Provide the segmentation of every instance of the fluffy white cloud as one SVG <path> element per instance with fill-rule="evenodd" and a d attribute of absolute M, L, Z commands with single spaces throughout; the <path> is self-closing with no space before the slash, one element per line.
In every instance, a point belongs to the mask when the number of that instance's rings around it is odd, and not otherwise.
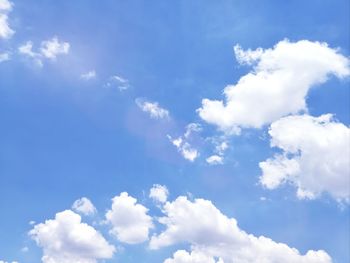
<path fill-rule="evenodd" d="M 272 123 L 269 132 L 271 139 L 271 146 L 280 148 L 284 153 L 278 154 L 272 158 L 260 163 L 262 171 L 262 175 L 260 179 L 261 184 L 270 189 L 274 189 L 282 184 L 287 182 L 291 183 L 297 187 L 297 196 L 300 198 L 314 198 L 327 191 L 332 197 L 339 201 L 349 201 L 350 195 L 350 129 L 343 124 L 332 120 L 332 114 L 328 114 L 318 117 L 313 117 L 308 115 L 296 116 L 289 116 Z"/>
<path fill-rule="evenodd" d="M 81 79 L 86 80 L 90 80 L 95 79 L 97 75 L 95 70 L 90 70 L 92 71 L 89 71 L 80 75 Z"/>
<path fill-rule="evenodd" d="M 15 33 L 13 29 L 10 28 L 8 21 L 8 14 L 12 9 L 13 3 L 7 0 L 0 0 L 0 38 L 7 39 L 11 37 Z"/>
<path fill-rule="evenodd" d="M 91 215 L 95 214 L 97 210 L 96 209 L 95 207 L 89 199 L 85 197 L 82 197 L 74 202 L 72 206 L 72 209 L 79 213 L 86 215 Z"/>
<path fill-rule="evenodd" d="M 57 56 L 57 55 L 64 54 L 68 54 L 70 48 L 70 44 L 67 42 L 60 42 L 57 37 L 53 37 L 52 39 L 45 41 L 42 42 L 41 45 L 40 51 L 43 56 L 49 59 L 55 60 Z"/>
<path fill-rule="evenodd" d="M 42 262 L 47 263 L 70 263 L 74 262 L 85 263 L 96 263 L 98 259 L 107 259 L 112 257 L 116 249 L 106 241 L 103 236 L 92 227 L 86 224 L 81 222 L 81 217 L 77 214 L 70 210 L 66 210 L 56 214 L 55 219 L 44 221 L 46 222 L 34 226 L 34 227 L 29 233 L 29 234 L 43 250 Z"/>
<path fill-rule="evenodd" d="M 151 118 L 158 119 L 165 119 L 169 118 L 169 111 L 159 106 L 160 105 L 156 102 L 145 101 L 145 100 L 138 98 L 137 100 L 136 98 L 136 103 L 141 110 L 149 114 Z"/>
<path fill-rule="evenodd" d="M 213 155 L 209 157 L 206 160 L 207 163 L 211 165 L 213 165 L 222 164 L 223 162 L 223 157 L 218 155 Z"/>
<path fill-rule="evenodd" d="M 165 203 L 167 200 L 169 193 L 169 192 L 166 186 L 161 185 L 157 184 L 155 184 L 150 190 L 150 192 L 149 197 L 156 201 L 161 203 Z"/>
<path fill-rule="evenodd" d="M 137 204 L 137 199 L 130 196 L 125 191 L 118 196 L 114 197 L 112 200 L 112 205 L 111 210 L 107 211 L 106 216 L 107 222 L 111 224 L 112 228 L 110 232 L 112 235 L 116 236 L 119 241 L 130 244 L 134 244 L 141 243 L 148 240 L 149 230 L 153 227 L 152 218 L 147 214 L 148 210 L 147 208 L 140 204 Z"/>
<path fill-rule="evenodd" d="M 276 120 L 286 115 L 296 113 L 307 110 L 305 99 L 310 89 L 314 86 L 325 82 L 331 74 L 339 78 L 342 78 L 350 74 L 349 59 L 340 54 L 337 49 L 330 48 L 326 43 L 314 42 L 303 40 L 296 42 L 291 42 L 284 40 L 275 45 L 272 49 L 258 49 L 254 51 L 250 50 L 244 51 L 239 46 L 235 46 L 235 53 L 239 63 L 253 65 L 253 70 L 246 75 L 240 78 L 236 85 L 229 85 L 224 89 L 225 101 L 219 100 L 202 99 L 202 107 L 197 110 L 201 118 L 207 122 L 216 125 L 222 130 L 229 133 L 239 133 L 240 128 L 259 128 Z"/>
<path fill-rule="evenodd" d="M 58 55 L 60 55 L 64 54 L 68 54 L 70 46 L 71 45 L 67 42 L 61 42 L 56 38 L 58 37 L 54 37 L 50 40 L 44 41 L 41 42 L 41 47 L 39 51 L 37 52 L 33 51 L 33 44 L 31 41 L 27 41 L 24 45 L 19 46 L 18 51 L 19 53 L 24 55 L 32 59 L 38 66 L 42 66 L 43 64 L 43 59 L 57 60 L 56 59 Z"/>
<path fill-rule="evenodd" d="M 193 253 L 203 253 L 210 257 L 220 257 L 224 263 L 257 263 L 259 262 L 272 263 L 282 262 L 287 263 L 329 263 L 332 261 L 328 254 L 322 250 L 318 251 L 308 251 L 305 255 L 301 255 L 297 249 L 291 248 L 285 244 L 275 242 L 268 238 L 262 236 L 258 237 L 248 234 L 239 228 L 235 219 L 227 217 L 223 214 L 209 201 L 201 199 L 190 201 L 185 196 L 180 196 L 175 201 L 166 203 L 162 210 L 165 215 L 159 219 L 160 224 L 165 224 L 166 228 L 161 234 L 152 236 L 150 243 L 150 248 L 155 249 L 180 243 L 188 243 L 192 246 Z"/>
<path fill-rule="evenodd" d="M 190 253 L 184 250 L 179 250 L 174 253 L 173 258 L 166 259 L 163 263 L 217 263 L 224 263 L 221 261 L 217 261 L 211 256 L 199 251 L 193 251 Z"/>

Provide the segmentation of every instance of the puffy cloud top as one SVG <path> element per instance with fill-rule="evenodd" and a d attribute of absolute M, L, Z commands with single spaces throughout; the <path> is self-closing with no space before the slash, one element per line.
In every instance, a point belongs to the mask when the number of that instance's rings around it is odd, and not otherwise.
<path fill-rule="evenodd" d="M 215 125 L 225 132 L 235 133 L 239 133 L 240 128 L 259 128 L 276 120 L 286 115 L 296 113 L 307 110 L 305 99 L 310 89 L 317 84 L 324 83 L 330 75 L 334 75 L 339 78 L 349 76 L 350 72 L 350 63 L 348 58 L 340 54 L 337 49 L 330 48 L 326 43 L 314 42 L 303 40 L 296 42 L 290 42 L 284 39 L 272 48 L 264 50 L 260 48 L 254 51 L 250 50 L 244 51 L 239 46 L 235 46 L 235 53 L 239 63 L 253 66 L 253 70 L 246 75 L 240 78 L 237 84 L 228 86 L 224 90 L 226 101 L 205 99 L 202 102 L 202 107 L 198 109 L 199 116 L 207 122 Z"/>
<path fill-rule="evenodd" d="M 258 237 L 248 234 L 239 228 L 235 219 L 227 217 L 223 214 L 209 201 L 202 199 L 197 199 L 193 202 L 189 201 L 186 197 L 180 196 L 175 201 L 166 203 L 163 208 L 165 216 L 160 218 L 159 222 L 165 225 L 166 229 L 158 235 L 153 236 L 150 242 L 150 248 L 155 249 L 180 243 L 190 243 L 193 251 L 191 254 L 183 252 L 175 253 L 174 259 L 169 259 L 165 261 L 166 263 L 179 262 L 200 262 L 194 258 L 204 257 L 203 262 L 215 262 L 214 258 L 221 258 L 219 262 L 232 263 L 257 263 L 261 262 L 272 263 L 282 262 L 289 263 L 301 262 L 302 263 L 328 263 L 332 262 L 328 254 L 323 251 L 316 251 L 310 250 L 305 255 L 301 255 L 297 249 L 291 248 L 285 244 L 275 242 L 268 238 L 262 236 Z"/>
<path fill-rule="evenodd" d="M 70 210 L 66 210 L 56 214 L 55 219 L 44 221 L 46 222 L 34 226 L 34 227 L 28 234 L 36 241 L 37 245 L 43 248 L 43 254 L 42 261 L 45 263 L 70 263 L 74 262 L 85 263 L 96 263 L 98 259 L 107 259 L 112 257 L 116 249 L 106 241 L 103 236 L 92 227 L 86 224 L 81 222 L 81 217 L 77 214 Z"/>
<path fill-rule="evenodd" d="M 149 230 L 153 227 L 152 218 L 147 214 L 148 210 L 147 208 L 140 204 L 137 204 L 137 199 L 130 196 L 125 191 L 118 196 L 114 197 L 112 200 L 112 207 L 106 214 L 107 222 L 111 224 L 112 226 L 111 234 L 117 237 L 119 241 L 130 244 L 134 244 L 141 243 L 148 240 Z"/>
<path fill-rule="evenodd" d="M 272 123 L 269 133 L 271 136 L 271 146 L 281 148 L 284 152 L 259 164 L 263 172 L 260 181 L 266 188 L 273 189 L 286 182 L 290 182 L 297 187 L 297 194 L 299 198 L 314 198 L 327 191 L 331 196 L 339 201 L 349 201 L 350 193 L 350 129 L 343 124 L 332 120 L 332 114 L 327 114 L 319 117 L 314 117 L 307 115 L 286 117 Z"/>
<path fill-rule="evenodd" d="M 161 185 L 157 184 L 155 184 L 150 190 L 150 192 L 149 197 L 156 201 L 161 203 L 165 203 L 167 200 L 169 193 L 169 192 L 166 186 Z"/>

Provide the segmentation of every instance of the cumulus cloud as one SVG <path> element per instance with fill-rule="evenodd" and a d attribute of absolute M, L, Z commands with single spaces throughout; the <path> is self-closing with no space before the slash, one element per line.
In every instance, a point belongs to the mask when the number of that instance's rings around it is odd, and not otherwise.
<path fill-rule="evenodd" d="M 106 220 L 112 227 L 110 233 L 116 237 L 119 241 L 130 244 L 135 244 L 144 242 L 148 240 L 149 232 L 153 226 L 152 219 L 147 213 L 148 209 L 142 205 L 137 203 L 137 199 L 130 196 L 125 191 L 118 196 L 114 197 L 112 200 L 112 206 L 110 210 L 106 214 Z"/>
<path fill-rule="evenodd" d="M 174 253 L 173 258 L 166 259 L 163 263 L 224 263 L 220 260 L 221 261 L 216 261 L 213 257 L 199 251 L 193 251 L 190 253 L 184 250 L 179 250 Z"/>
<path fill-rule="evenodd" d="M 28 57 L 32 59 L 38 66 L 42 66 L 43 64 L 43 59 L 49 59 L 55 61 L 58 55 L 68 54 L 69 53 L 70 45 L 68 42 L 60 42 L 57 37 L 53 37 L 52 39 L 46 41 L 42 41 L 41 44 L 41 48 L 37 51 L 33 51 L 33 45 L 32 41 L 28 41 L 24 44 L 20 46 L 19 45 L 18 51 L 19 53 Z"/>
<path fill-rule="evenodd" d="M 7 39 L 11 38 L 12 36 L 15 32 L 14 30 L 10 28 L 8 20 L 8 14 L 12 9 L 13 3 L 7 0 L 0 0 L 0 38 Z"/>
<path fill-rule="evenodd" d="M 82 197 L 74 202 L 72 206 L 72 209 L 79 213 L 83 214 L 84 215 L 91 215 L 95 214 L 97 210 L 96 209 L 95 207 L 89 199 L 85 197 Z"/>
<path fill-rule="evenodd" d="M 200 132 L 202 129 L 199 123 L 191 123 L 186 126 L 186 129 L 184 135 L 174 139 L 170 135 L 166 135 L 171 142 L 178 150 L 184 158 L 192 162 L 198 157 L 199 157 L 199 151 L 190 144 L 189 141 L 192 134 L 196 132 Z"/>
<path fill-rule="evenodd" d="M 135 100 L 137 105 L 143 112 L 145 112 L 149 114 L 151 118 L 158 119 L 168 119 L 169 117 L 169 111 L 159 106 L 158 102 L 153 102 L 147 101 L 139 98 Z"/>
<path fill-rule="evenodd" d="M 234 46 L 235 54 L 239 63 L 253 66 L 253 70 L 239 79 L 236 85 L 229 85 L 224 90 L 225 100 L 217 100 L 203 99 L 201 108 L 197 110 L 202 119 L 228 133 L 239 133 L 241 128 L 259 128 L 289 114 L 293 114 L 308 110 L 305 99 L 310 89 L 315 86 L 326 82 L 329 76 L 333 75 L 339 78 L 343 78 L 350 75 L 349 59 L 339 53 L 338 49 L 330 48 L 326 43 L 314 42 L 303 40 L 296 42 L 291 42 L 287 40 L 282 40 L 271 49 L 242 50 L 240 46 Z"/>
<path fill-rule="evenodd" d="M 115 251 L 115 247 L 109 244 L 100 233 L 96 231 L 93 227 L 81 222 L 81 217 L 77 214 L 70 210 L 66 210 L 56 214 L 55 219 L 47 220 L 43 223 L 34 226 L 34 227 L 29 233 L 32 239 L 36 241 L 37 245 L 43 249 L 42 263 L 70 263 L 74 262 L 85 263 L 96 263 L 98 259 L 111 259 Z"/>
<path fill-rule="evenodd" d="M 278 262 L 293 263 L 297 262 L 304 263 L 328 263 L 332 262 L 330 256 L 325 252 L 321 250 L 317 251 L 309 250 L 306 254 L 302 255 L 298 250 L 282 243 L 278 243 L 264 236 L 257 237 L 251 234 L 248 234 L 239 228 L 235 219 L 229 218 L 220 212 L 210 201 L 202 199 L 195 199 L 193 202 L 188 200 L 186 196 L 181 196 L 172 202 L 168 202 L 163 206 L 162 210 L 165 216 L 160 218 L 159 222 L 167 227 L 164 231 L 157 235 L 152 236 L 150 243 L 150 249 L 158 249 L 170 245 L 187 243 L 191 245 L 192 253 L 190 254 L 183 252 L 175 253 L 175 259 L 170 259 L 164 262 L 198 262 L 196 261 L 181 261 L 181 258 L 193 258 L 195 254 L 201 253 L 209 257 L 206 262 L 216 262 L 209 258 L 221 258 L 220 262 L 231 263 L 262 262 L 271 263 Z M 178 261 L 174 260 L 178 257 Z"/>
<path fill-rule="evenodd" d="M 70 48 L 70 44 L 67 42 L 63 42 L 59 41 L 57 37 L 53 37 L 52 39 L 45 41 L 42 42 L 41 45 L 40 51 L 43 56 L 49 59 L 54 60 L 55 60 L 58 55 L 63 54 L 68 54 Z"/>
<path fill-rule="evenodd" d="M 80 75 L 81 79 L 88 81 L 89 80 L 95 79 L 97 75 L 95 70 L 90 70 L 92 71 L 89 71 Z"/>
<path fill-rule="evenodd" d="M 308 115 L 294 116 L 289 116 L 272 123 L 269 132 L 271 139 L 271 146 L 280 148 L 283 152 L 265 161 L 260 163 L 262 174 L 260 178 L 261 184 L 269 189 L 273 189 L 285 183 L 290 183 L 296 186 L 297 190 L 297 196 L 300 198 L 315 198 L 325 192 L 329 193 L 332 197 L 339 201 L 349 201 L 350 191 L 350 129 L 343 124 L 333 120 L 331 114 L 326 114 L 319 117 L 313 117 Z"/>
<path fill-rule="evenodd" d="M 169 193 L 169 192 L 166 186 L 161 185 L 157 184 L 155 184 L 150 190 L 150 192 L 149 197 L 156 201 L 160 203 L 165 203 L 167 200 Z"/>

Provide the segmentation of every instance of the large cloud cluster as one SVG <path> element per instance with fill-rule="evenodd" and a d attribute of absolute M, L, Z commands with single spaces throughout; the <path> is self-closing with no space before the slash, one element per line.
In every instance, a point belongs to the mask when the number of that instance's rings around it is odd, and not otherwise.
<path fill-rule="evenodd" d="M 261 184 L 270 189 L 273 189 L 284 183 L 289 182 L 297 187 L 297 194 L 299 198 L 315 198 L 324 192 L 328 193 L 338 201 L 349 201 L 350 189 L 350 129 L 343 124 L 332 120 L 332 115 L 328 114 L 318 117 L 314 117 L 307 115 L 285 117 L 273 123 L 270 128 L 269 133 L 271 137 L 271 146 L 280 148 L 283 154 L 277 154 L 272 158 L 260 163 L 262 171 L 262 175 L 260 179 Z"/>
<path fill-rule="evenodd" d="M 225 101 L 221 100 L 202 99 L 202 107 L 198 109 L 199 116 L 205 121 L 215 125 L 225 132 L 234 133 L 238 133 L 241 128 L 259 128 L 289 114 L 299 113 L 301 111 L 307 111 L 307 106 L 305 100 L 309 90 L 316 85 L 323 83 L 332 75 L 341 78 L 350 75 L 349 60 L 338 52 L 338 50 L 330 48 L 326 43 L 314 42 L 303 40 L 296 42 L 291 42 L 287 40 L 283 40 L 270 49 L 258 49 L 254 51 L 250 50 L 244 51 L 238 46 L 235 47 L 235 53 L 239 63 L 253 66 L 253 70 L 246 75 L 240 78 L 237 84 L 227 86 L 224 91 L 225 97 Z"/>

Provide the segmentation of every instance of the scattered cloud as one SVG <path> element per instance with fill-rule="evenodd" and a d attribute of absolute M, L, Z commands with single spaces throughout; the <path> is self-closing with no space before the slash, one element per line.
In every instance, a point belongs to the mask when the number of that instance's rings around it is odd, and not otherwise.
<path fill-rule="evenodd" d="M 198 157 L 199 157 L 199 151 L 191 146 L 188 142 L 184 141 L 185 140 L 181 137 L 174 139 L 169 135 L 167 137 L 178 150 L 184 158 L 192 162 Z"/>
<path fill-rule="evenodd" d="M 126 90 L 130 88 L 130 85 L 129 80 L 126 79 L 122 77 L 117 75 L 114 75 L 110 77 L 109 78 L 106 84 L 105 83 L 105 87 L 109 88 L 110 87 L 117 87 L 121 92 Z"/>
<path fill-rule="evenodd" d="M 191 123 L 186 126 L 186 130 L 184 136 L 185 138 L 189 138 L 190 137 L 192 133 L 197 132 L 203 131 L 202 130 L 202 128 L 200 124 L 198 123 Z"/>
<path fill-rule="evenodd" d="M 223 157 L 218 155 L 213 155 L 209 157 L 206 160 L 207 163 L 211 165 L 223 164 Z"/>
<path fill-rule="evenodd" d="M 217 100 L 203 99 L 202 106 L 197 111 L 203 120 L 216 126 L 227 133 L 239 134 L 241 128 L 259 128 L 289 114 L 308 111 L 305 99 L 310 89 L 316 85 L 326 82 L 329 76 L 333 75 L 339 78 L 343 78 L 350 75 L 350 63 L 348 58 L 340 54 L 338 49 L 332 49 L 326 43 L 314 42 L 303 40 L 296 42 L 291 42 L 287 40 L 283 40 L 270 49 L 242 50 L 240 46 L 234 46 L 235 54 L 239 63 L 253 66 L 253 70 L 241 78 L 236 85 L 229 85 L 224 89 L 225 101 Z"/>
<path fill-rule="evenodd" d="M 8 39 L 12 37 L 12 36 L 15 32 L 14 30 L 10 28 L 8 20 L 8 13 L 12 10 L 13 4 L 13 3 L 7 0 L 0 0 L 0 39 Z"/>
<path fill-rule="evenodd" d="M 130 196 L 125 191 L 118 196 L 114 197 L 112 200 L 112 205 L 111 209 L 107 211 L 106 216 L 106 220 L 112 227 L 110 233 L 116 237 L 120 242 L 131 244 L 135 244 L 144 242 L 148 240 L 149 232 L 151 228 L 153 228 L 152 218 L 147 214 L 148 210 L 147 208 L 140 204 L 137 204 L 137 199 Z"/>
<path fill-rule="evenodd" d="M 168 119 L 169 117 L 169 111 L 159 106 L 158 102 L 153 102 L 147 101 L 139 98 L 135 100 L 137 105 L 143 112 L 145 112 L 149 114 L 151 118 L 156 119 Z"/>
<path fill-rule="evenodd" d="M 57 37 L 54 37 L 50 40 L 49 40 L 41 42 L 41 47 L 39 51 L 37 52 L 33 51 L 33 45 L 32 41 L 28 41 L 24 44 L 20 46 L 19 46 L 18 50 L 20 54 L 24 55 L 30 58 L 39 66 L 43 66 L 43 59 L 49 59 L 55 61 L 58 55 L 67 54 L 68 54 L 70 46 L 71 45 L 67 42 L 60 42 Z"/>
<path fill-rule="evenodd" d="M 289 116 L 272 123 L 269 132 L 271 139 L 271 146 L 280 148 L 283 152 L 265 161 L 260 163 L 262 174 L 260 178 L 261 184 L 269 189 L 273 189 L 285 183 L 291 183 L 297 187 L 297 196 L 302 199 L 305 198 L 313 199 L 325 192 L 329 193 L 332 197 L 339 201 L 345 201 L 349 202 L 350 192 L 350 142 L 350 129 L 343 124 L 333 120 L 331 114 L 326 114 L 319 117 L 313 117 L 308 115 L 294 116 Z"/>
<path fill-rule="evenodd" d="M 95 79 L 97 75 L 95 70 L 90 70 L 92 71 L 89 71 L 80 75 L 81 79 L 88 81 L 89 80 Z"/>
<path fill-rule="evenodd" d="M 179 137 L 175 139 L 173 138 L 169 135 L 167 135 L 168 138 L 171 142 L 178 150 L 184 158 L 192 162 L 200 155 L 198 150 L 192 146 L 189 142 L 191 135 L 196 132 L 200 132 L 202 129 L 200 124 L 196 123 L 191 123 L 186 126 L 186 127 L 184 135 Z"/>
<path fill-rule="evenodd" d="M 97 211 L 95 207 L 89 199 L 85 197 L 82 197 L 74 202 L 72 206 L 72 209 L 79 213 L 83 214 L 84 215 L 92 215 L 96 213 Z"/>
<path fill-rule="evenodd" d="M 183 250 L 179 250 L 174 253 L 173 258 L 166 259 L 163 263 L 223 263 L 223 262 L 220 258 L 217 262 L 212 256 L 206 254 L 206 253 L 199 251 L 193 251 L 189 253 L 187 251 Z"/>
<path fill-rule="evenodd" d="M 157 235 L 153 235 L 150 242 L 150 249 L 156 249 L 177 244 L 189 243 L 191 246 L 192 253 L 178 252 L 174 254 L 175 259 L 168 259 L 165 263 L 176 262 L 199 262 L 197 261 L 192 261 L 195 255 L 204 257 L 205 262 L 215 262 L 213 258 L 221 258 L 218 262 L 233 262 L 237 263 L 256 262 L 264 262 L 268 263 L 279 262 L 293 263 L 297 262 L 310 263 L 329 263 L 332 261 L 329 255 L 325 252 L 321 250 L 317 251 L 310 250 L 303 256 L 296 248 L 291 248 L 285 244 L 276 242 L 263 236 L 257 237 L 251 234 L 248 234 L 239 228 L 235 219 L 229 218 L 220 212 L 210 201 L 202 199 L 195 199 L 193 202 L 188 200 L 186 196 L 181 196 L 172 202 L 168 202 L 163 206 L 162 211 L 166 216 L 159 218 L 159 222 L 167 227 L 164 231 Z"/>
<path fill-rule="evenodd" d="M 169 192 L 166 186 L 161 185 L 157 184 L 154 184 L 150 191 L 149 197 L 153 199 L 155 201 L 161 203 L 165 203 L 167 200 L 169 193 Z"/>
<path fill-rule="evenodd" d="M 57 37 L 53 37 L 52 39 L 45 41 L 42 42 L 41 45 L 40 51 L 43 56 L 49 59 L 54 60 L 55 60 L 58 55 L 63 54 L 68 54 L 70 48 L 70 44 L 67 42 L 60 42 Z"/>
<path fill-rule="evenodd" d="M 55 219 L 47 220 L 43 223 L 34 226 L 34 227 L 29 233 L 30 237 L 43 249 L 42 263 L 69 263 L 73 262 L 88 263 L 96 263 L 98 259 L 111 259 L 115 251 L 115 247 L 109 244 L 100 233 L 96 231 L 93 227 L 81 222 L 81 216 L 70 210 L 66 210 L 56 214 Z"/>

